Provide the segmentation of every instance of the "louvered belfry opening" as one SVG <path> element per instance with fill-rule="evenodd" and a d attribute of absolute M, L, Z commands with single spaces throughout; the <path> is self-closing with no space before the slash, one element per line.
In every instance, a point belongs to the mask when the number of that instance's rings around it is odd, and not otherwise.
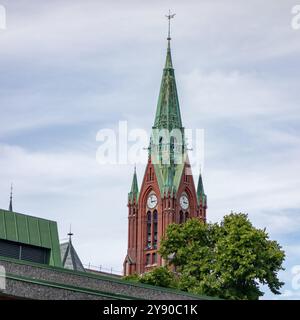
<path fill-rule="evenodd" d="M 38 247 L 21 243 L 5 240 L 0 239 L 0 256 L 32 262 L 36 263 L 45 264 L 49 264 L 50 253 L 50 249 L 41 247 Z"/>

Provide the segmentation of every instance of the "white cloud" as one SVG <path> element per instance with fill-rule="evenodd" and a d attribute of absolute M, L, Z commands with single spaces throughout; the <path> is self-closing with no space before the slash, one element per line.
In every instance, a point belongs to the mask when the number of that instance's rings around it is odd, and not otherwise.
<path fill-rule="evenodd" d="M 131 181 L 131 166 L 98 167 L 95 159 L 96 141 L 78 140 L 78 146 L 70 145 L 64 150 L 54 145 L 43 145 L 40 151 L 33 151 L 36 135 L 46 135 L 43 129 L 69 125 L 78 133 L 80 124 L 98 123 L 102 126 L 116 125 L 119 120 L 129 120 L 129 127 L 142 126 L 149 129 L 152 124 L 165 52 L 165 39 L 166 23 L 163 16 L 170 6 L 177 14 L 172 27 L 173 33 L 172 50 L 184 123 L 187 128 L 205 127 L 205 160 L 204 183 L 208 198 L 208 219 L 215 221 L 231 210 L 248 212 L 257 225 L 267 228 L 274 235 L 285 236 L 300 229 L 297 211 L 299 207 L 299 134 L 296 124 L 300 117 L 298 88 L 299 78 L 295 61 L 300 51 L 299 34 L 290 28 L 290 10 L 295 1 L 256 1 L 241 4 L 236 0 L 206 1 L 153 1 L 149 2 L 131 1 L 110 3 L 103 1 L 53 1 L 49 2 L 31 1 L 17 4 L 7 0 L 8 29 L 0 35 L 0 66 L 4 71 L 0 76 L 0 138 L 0 207 L 7 207 L 10 181 L 15 183 L 15 207 L 18 211 L 57 220 L 61 237 L 65 236 L 71 222 L 75 233 L 74 241 L 83 262 L 120 268 L 127 244 L 127 217 L 126 200 Z M 17 135 L 28 141 L 25 146 L 13 139 Z M 144 168 L 140 168 L 139 177 L 140 182 Z M 89 139 L 94 139 L 96 132 L 89 135 Z M 79 148 L 79 142 L 87 148 Z"/>
<path fill-rule="evenodd" d="M 300 296 L 300 291 L 285 290 L 282 295 L 283 300 L 284 299 L 292 300 L 296 299 L 294 300 L 299 300 Z"/>
<path fill-rule="evenodd" d="M 9 182 L 14 181 L 14 209 L 19 212 L 31 214 L 58 221 L 60 237 L 64 238 L 68 231 L 71 223 L 75 236 L 74 240 L 83 261 L 98 265 L 102 264 L 119 270 L 122 258 L 126 251 L 127 231 L 127 214 L 126 203 L 131 181 L 131 166 L 101 166 L 97 164 L 95 154 L 91 153 L 87 154 L 79 151 L 69 151 L 57 153 L 53 152 L 31 152 L 19 147 L 0 145 L 0 168 L 6 168 L 0 171 L 0 191 L 2 195 L 0 203 L 0 207 L 4 208 L 8 207 Z M 120 201 L 114 201 L 113 197 L 117 197 Z M 91 255 L 91 251 L 96 253 Z"/>
<path fill-rule="evenodd" d="M 183 88 L 181 92 L 184 102 L 188 107 L 185 111 L 188 116 L 188 120 L 193 119 L 192 114 L 199 114 L 200 120 L 205 121 L 211 120 L 220 121 L 237 121 L 237 126 L 246 120 L 251 121 L 253 127 L 253 118 L 268 117 L 268 121 L 282 115 L 297 112 L 296 116 L 300 114 L 296 104 L 289 101 L 291 94 L 297 95 L 278 78 L 274 84 L 274 79 L 268 79 L 267 75 L 256 73 L 243 73 L 237 70 L 226 72 L 217 71 L 209 72 L 202 72 L 196 69 L 190 73 L 179 77 Z"/>

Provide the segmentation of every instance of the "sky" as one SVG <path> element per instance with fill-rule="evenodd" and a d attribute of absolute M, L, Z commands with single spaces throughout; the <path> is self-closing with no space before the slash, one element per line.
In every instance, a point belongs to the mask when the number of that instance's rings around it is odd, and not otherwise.
<path fill-rule="evenodd" d="M 0 208 L 8 209 L 11 181 L 14 186 L 14 211 L 38 216 L 57 221 L 61 241 L 65 240 L 71 224 L 74 235 L 73 242 L 83 263 L 121 272 L 127 246 L 127 196 L 132 181 L 133 164 L 101 165 L 95 160 L 100 143 L 96 138 L 98 131 L 105 128 L 117 129 L 119 121 L 127 121 L 129 129 L 141 128 L 149 131 L 153 123 L 166 51 L 167 22 L 165 15 L 170 9 L 177 14 L 172 23 L 172 54 L 184 127 L 204 130 L 203 171 L 204 188 L 208 197 L 207 221 L 217 222 L 230 212 L 246 212 L 255 226 L 266 229 L 272 239 L 277 240 L 286 252 L 285 271 L 280 272 L 280 277 L 285 283 L 280 296 L 274 296 L 264 287 L 267 299 L 300 299 L 300 287 L 296 275 L 300 261 L 300 126 L 299 56 L 300 52 L 300 31 L 292 28 L 292 8 L 299 3 L 295 0 L 274 0 L 243 2 L 236 0 L 145 1 L 63 0 L 44 1 L 32 0 L 0 0 L 6 10 L 7 28 L 0 31 Z M 137 165 L 139 185 L 144 173 L 144 165 Z"/>

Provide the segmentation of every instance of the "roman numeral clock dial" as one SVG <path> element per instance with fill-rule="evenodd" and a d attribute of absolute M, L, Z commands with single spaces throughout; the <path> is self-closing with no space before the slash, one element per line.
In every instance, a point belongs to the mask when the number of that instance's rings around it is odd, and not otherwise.
<path fill-rule="evenodd" d="M 157 198 L 155 194 L 151 194 L 148 198 L 147 203 L 148 208 L 152 209 L 156 207 L 158 200 L 157 202 Z"/>
<path fill-rule="evenodd" d="M 186 195 L 182 195 L 180 198 L 180 204 L 181 208 L 185 210 L 188 209 L 189 205 L 189 201 Z"/>

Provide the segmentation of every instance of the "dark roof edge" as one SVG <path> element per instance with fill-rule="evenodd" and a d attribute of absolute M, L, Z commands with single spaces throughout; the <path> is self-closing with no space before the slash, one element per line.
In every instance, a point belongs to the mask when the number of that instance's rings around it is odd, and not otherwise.
<path fill-rule="evenodd" d="M 2 260 L 18 264 L 25 265 L 33 266 L 44 269 L 48 269 L 70 274 L 77 274 L 86 277 L 94 279 L 100 279 L 117 283 L 130 285 L 132 286 L 151 289 L 155 291 L 159 291 L 168 292 L 183 296 L 187 296 L 196 298 L 204 300 L 219 300 L 219 298 L 215 297 L 206 296 L 198 295 L 186 292 L 171 288 L 167 288 L 149 285 L 116 278 L 113 277 L 84 272 L 80 271 L 76 271 L 54 266 L 46 265 L 24 261 L 14 259 L 0 256 L 0 261 Z"/>
<path fill-rule="evenodd" d="M 26 214 L 13 211 L 11 211 L 0 208 L 0 211 L 4 211 L 9 213 L 11 214 L 15 214 L 25 216 L 36 219 L 40 220 L 44 220 L 50 222 L 56 223 L 57 225 L 57 221 L 53 220 L 51 220 L 44 218 L 31 215 Z"/>

